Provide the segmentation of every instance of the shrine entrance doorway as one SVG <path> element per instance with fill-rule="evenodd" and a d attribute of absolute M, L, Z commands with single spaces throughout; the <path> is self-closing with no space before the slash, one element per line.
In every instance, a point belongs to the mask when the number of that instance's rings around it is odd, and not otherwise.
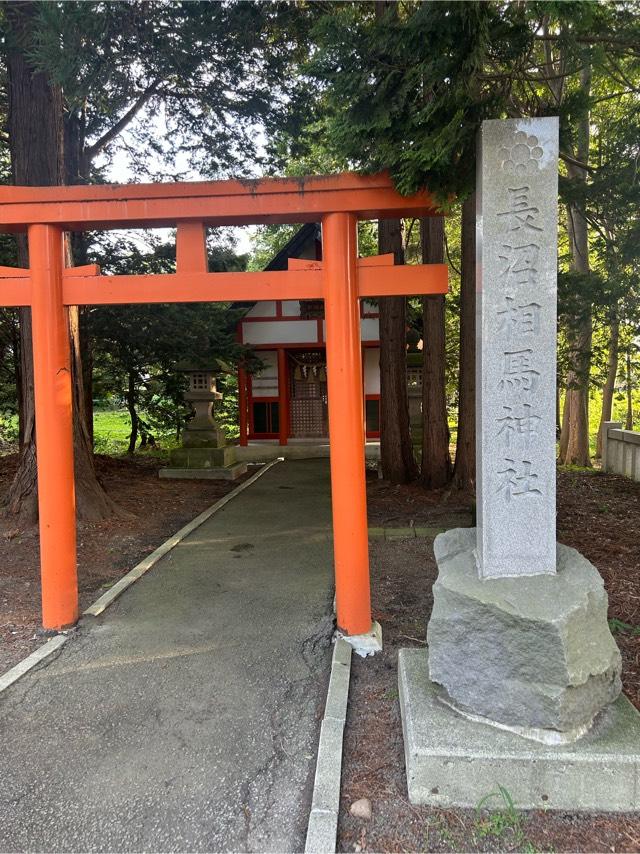
<path fill-rule="evenodd" d="M 328 407 L 326 354 L 323 350 L 291 351 L 288 354 L 289 361 L 288 365 L 290 381 L 290 438 L 297 439 L 328 438 Z"/>

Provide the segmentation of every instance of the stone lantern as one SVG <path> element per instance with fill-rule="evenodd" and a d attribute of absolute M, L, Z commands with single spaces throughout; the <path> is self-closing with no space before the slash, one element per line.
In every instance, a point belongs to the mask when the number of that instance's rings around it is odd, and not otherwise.
<path fill-rule="evenodd" d="M 407 370 L 407 381 L 410 427 L 413 445 L 422 445 L 422 385 L 423 363 L 422 344 L 419 333 L 414 329 L 408 329 L 407 334 L 407 354 L 406 358 Z"/>
<path fill-rule="evenodd" d="M 192 367 L 179 369 L 187 374 L 189 382 L 189 389 L 184 394 L 184 400 L 191 404 L 194 413 L 185 426 L 182 442 L 185 447 L 222 447 L 226 445 L 226 438 L 223 431 L 217 424 L 215 420 L 215 403 L 222 399 L 222 394 L 216 389 L 217 377 L 221 372 L 217 366 L 204 368 Z"/>
<path fill-rule="evenodd" d="M 217 377 L 224 373 L 230 373 L 231 369 L 222 362 L 214 360 L 198 364 L 178 364 L 177 370 L 188 375 L 189 387 L 184 394 L 184 400 L 192 406 L 193 414 L 182 433 L 182 447 L 170 451 L 170 466 L 160 470 L 160 477 L 188 479 L 235 479 L 246 471 L 246 464 L 236 462 L 236 450 L 234 445 L 228 445 L 224 431 L 216 422 L 216 404 L 222 399 L 222 395 L 217 389 Z"/>

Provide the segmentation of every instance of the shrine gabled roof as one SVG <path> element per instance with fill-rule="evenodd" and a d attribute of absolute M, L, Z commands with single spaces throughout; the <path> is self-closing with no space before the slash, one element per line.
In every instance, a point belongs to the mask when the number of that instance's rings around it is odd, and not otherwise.
<path fill-rule="evenodd" d="M 321 233 L 321 228 L 319 223 L 307 223 L 300 228 L 271 260 L 265 268 L 265 271 L 278 270 L 286 270 L 288 259 L 291 258 L 299 257 L 296 253 L 302 251 L 307 242 L 314 239 L 320 239 Z"/>
<path fill-rule="evenodd" d="M 301 252 L 305 246 L 310 240 L 320 239 L 321 233 L 321 227 L 319 223 L 306 223 L 300 227 L 264 268 L 265 271 L 270 271 L 287 270 L 288 263 L 288 259 L 299 257 L 296 253 Z M 236 302 L 232 304 L 232 308 L 243 308 L 250 309 L 257 303 L 253 302 Z"/>

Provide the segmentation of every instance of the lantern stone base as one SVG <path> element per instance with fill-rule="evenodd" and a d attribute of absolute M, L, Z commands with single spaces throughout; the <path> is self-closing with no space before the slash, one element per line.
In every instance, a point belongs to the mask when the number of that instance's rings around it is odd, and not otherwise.
<path fill-rule="evenodd" d="M 599 571 L 574 549 L 557 544 L 557 574 L 479 579 L 475 559 L 476 529 L 455 529 L 439 535 L 433 544 L 439 572 L 433 591 L 434 605 L 427 632 L 430 680 L 444 687 L 451 703 L 463 713 L 475 715 L 518 730 L 547 743 L 558 743 L 580 737 L 589 728 L 597 714 L 621 693 L 621 656 L 607 624 L 607 595 Z"/>
<path fill-rule="evenodd" d="M 170 453 L 170 466 L 178 468 L 209 468 L 229 466 L 236 462 L 235 445 L 220 447 L 182 447 L 173 449 Z"/>
<path fill-rule="evenodd" d="M 241 463 L 235 463 L 231 465 L 223 467 L 205 468 L 164 468 L 160 469 L 159 474 L 160 478 L 167 479 L 200 479 L 223 480 L 234 480 L 247 472 L 247 464 Z"/>
<path fill-rule="evenodd" d="M 542 809 L 610 811 L 634 811 L 640 809 L 640 714 L 623 694 L 598 715 L 592 729 L 582 738 L 572 744 L 549 746 L 461 715 L 442 702 L 441 688 L 429 680 L 428 654 L 422 649 L 401 649 L 398 658 L 399 694 L 404 740 L 409 799 L 413 804 L 475 808 L 487 795 L 496 794 L 486 805 L 490 809 L 505 807 L 497 786 L 503 786 L 518 809 Z"/>
<path fill-rule="evenodd" d="M 221 447 L 182 447 L 173 449 L 170 453 L 170 466 L 160 469 L 159 476 L 163 478 L 184 479 L 222 479 L 233 480 L 245 473 L 247 469 L 247 463 L 236 461 L 236 448 L 232 445 Z"/>
<path fill-rule="evenodd" d="M 182 440 L 183 447 L 221 448 L 226 446 L 226 436 L 222 428 L 215 426 L 205 426 L 202 430 L 192 425 L 191 421 L 183 431 Z"/>

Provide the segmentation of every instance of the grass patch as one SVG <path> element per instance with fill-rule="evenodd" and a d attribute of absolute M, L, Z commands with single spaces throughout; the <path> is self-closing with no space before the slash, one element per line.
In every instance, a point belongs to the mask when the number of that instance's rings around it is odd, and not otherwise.
<path fill-rule="evenodd" d="M 612 618 L 608 620 L 609 627 L 612 634 L 623 633 L 627 633 L 633 636 L 640 636 L 640 626 L 630 624 L 622 621 L 616 618 Z"/>
<path fill-rule="evenodd" d="M 490 793 L 480 800 L 476 808 L 476 814 L 475 833 L 480 840 L 489 838 L 502 841 L 503 846 L 508 841 L 524 851 L 531 852 L 535 850 L 526 837 L 523 829 L 521 817 L 517 810 L 510 794 L 505 787 L 498 785 L 496 791 Z M 496 801 L 500 803 L 499 808 L 492 810 L 487 809 L 488 805 Z"/>
<path fill-rule="evenodd" d="M 123 455 L 127 452 L 131 427 L 130 417 L 127 410 L 121 409 L 96 410 L 94 412 L 94 453 L 115 456 Z M 144 453 L 155 456 L 165 457 L 169 450 L 177 445 L 174 432 L 159 433 L 153 433 L 158 446 L 144 449 Z M 141 452 L 138 447 L 136 453 Z M 144 419 L 144 413 L 140 414 Z"/>

